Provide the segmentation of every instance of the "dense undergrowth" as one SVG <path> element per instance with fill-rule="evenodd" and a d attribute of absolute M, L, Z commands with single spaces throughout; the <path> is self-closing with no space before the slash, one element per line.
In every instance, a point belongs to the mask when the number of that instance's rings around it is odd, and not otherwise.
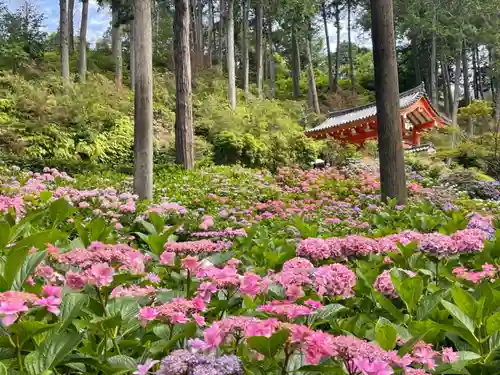
<path fill-rule="evenodd" d="M 3 72 L 0 78 L 0 100 L 1 148 L 4 158 L 15 158 L 16 154 L 33 164 L 47 159 L 57 163 L 86 162 L 110 165 L 131 164 L 133 135 L 133 101 L 131 92 L 127 89 L 117 90 L 110 79 L 97 74 L 91 76 L 87 82 L 76 85 L 64 86 L 59 78 L 51 74 L 46 74 L 30 80 Z M 197 137 L 196 147 L 199 164 L 217 163 L 222 164 L 238 163 L 250 167 L 263 167 L 274 169 L 283 165 L 307 165 L 314 159 L 321 145 L 306 138 L 303 134 L 302 120 L 306 121 L 304 106 L 299 102 L 250 99 L 248 105 L 240 104 L 234 112 L 225 103 L 225 82 L 215 70 L 197 75 L 194 96 L 194 124 Z M 175 120 L 175 89 L 173 77 L 167 73 L 155 75 L 154 110 L 155 150 L 156 163 L 163 164 L 173 161 L 174 145 L 173 127 Z"/>

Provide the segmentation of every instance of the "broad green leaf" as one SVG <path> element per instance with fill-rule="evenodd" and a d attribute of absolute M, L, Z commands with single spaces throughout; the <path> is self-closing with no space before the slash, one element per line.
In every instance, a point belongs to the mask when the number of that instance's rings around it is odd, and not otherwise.
<path fill-rule="evenodd" d="M 161 216 L 154 212 L 150 212 L 152 213 L 149 213 L 148 217 L 150 221 L 154 226 L 156 233 L 162 233 L 163 230 L 165 226 L 165 222 L 163 218 Z"/>
<path fill-rule="evenodd" d="M 453 299 L 455 303 L 466 315 L 472 319 L 474 319 L 476 315 L 477 307 L 478 303 L 471 295 L 461 288 L 454 286 L 451 291 Z"/>
<path fill-rule="evenodd" d="M 7 366 L 6 366 L 2 363 L 0 361 L 0 375 L 8 375 L 8 370 Z"/>
<path fill-rule="evenodd" d="M 345 310 L 349 310 L 345 306 L 338 304 L 329 304 L 318 309 L 308 316 L 308 324 L 311 325 L 314 323 L 318 323 L 329 320 L 338 313 Z"/>
<path fill-rule="evenodd" d="M 17 275 L 25 260 L 28 255 L 30 249 L 27 247 L 23 247 L 25 248 L 20 248 L 15 250 L 11 250 L 6 260 L 4 271 L 4 276 L 7 286 L 7 288 L 11 288 Z"/>
<path fill-rule="evenodd" d="M 486 321 L 486 328 L 488 335 L 491 335 L 496 332 L 500 332 L 500 312 L 496 312 L 496 313 L 489 317 Z"/>
<path fill-rule="evenodd" d="M 114 374 L 125 373 L 135 370 L 137 365 L 135 360 L 129 356 L 123 355 L 115 355 L 117 356 L 110 357 L 107 362 L 112 369 Z"/>
<path fill-rule="evenodd" d="M 449 294 L 449 290 L 442 290 L 430 295 L 424 296 L 420 301 L 416 314 L 417 320 L 423 320 L 427 318 L 432 312 L 439 303 Z"/>
<path fill-rule="evenodd" d="M 33 254 L 29 254 L 26 258 L 23 264 L 20 268 L 13 282 L 11 289 L 14 290 L 21 290 L 26 280 L 36 269 L 39 264 L 45 259 L 46 255 L 46 251 L 39 251 Z"/>
<path fill-rule="evenodd" d="M 395 318 L 396 322 L 399 323 L 404 321 L 404 316 L 398 308 L 388 299 L 382 294 L 380 292 L 374 291 L 373 292 L 374 296 L 377 301 L 382 307 L 384 309 L 394 318 Z"/>
<path fill-rule="evenodd" d="M 422 295 L 424 286 L 423 280 L 420 276 L 416 276 L 408 278 L 402 282 L 399 288 L 396 287 L 396 290 L 400 297 L 405 303 L 407 307 L 410 312 L 415 310 L 420 299 Z"/>
<path fill-rule="evenodd" d="M 247 338 L 248 345 L 250 348 L 255 350 L 263 355 L 269 359 L 273 358 L 284 344 L 288 338 L 290 333 L 288 330 L 280 330 L 272 335 L 270 338 L 262 337 L 264 336 L 255 336 Z"/>
<path fill-rule="evenodd" d="M 20 337 L 24 343 L 36 336 L 48 331 L 54 327 L 54 325 L 39 321 L 33 320 L 28 320 L 26 321 L 19 321 L 11 326 L 10 325 L 9 329 Z"/>
<path fill-rule="evenodd" d="M 25 366 L 29 375 L 38 375 L 47 370 L 54 369 L 72 350 L 76 349 L 82 339 L 81 335 L 75 332 L 69 332 L 65 333 L 56 333 L 47 337 L 36 350 L 28 354 L 25 358 Z"/>
<path fill-rule="evenodd" d="M 475 360 L 481 358 L 481 355 L 478 354 L 474 352 L 466 351 L 461 351 L 457 352 L 460 361 L 468 361 Z"/>
<path fill-rule="evenodd" d="M 376 338 L 377 343 L 385 350 L 391 350 L 394 348 L 397 338 L 397 332 L 395 328 L 389 323 L 388 323 L 383 320 L 379 319 L 375 328 Z"/>
<path fill-rule="evenodd" d="M 441 301 L 442 304 L 449 313 L 468 330 L 474 335 L 475 332 L 474 321 L 470 318 L 457 306 L 449 302 L 445 301 Z"/>
<path fill-rule="evenodd" d="M 88 296 L 83 294 L 77 293 L 68 293 L 63 296 L 61 303 L 60 310 L 60 317 L 61 323 L 60 330 L 62 330 L 69 326 L 75 318 L 79 315 L 82 310 L 82 308 L 86 306 L 88 302 Z"/>
<path fill-rule="evenodd" d="M 3 250 L 7 244 L 9 244 L 11 237 L 11 229 L 10 225 L 6 222 L 1 222 L 0 225 L 0 250 Z"/>
<path fill-rule="evenodd" d="M 138 303 L 135 298 L 131 297 L 122 297 L 113 300 L 109 302 L 106 308 L 111 316 L 115 316 L 117 315 L 121 317 L 125 321 L 132 319 L 136 319 L 139 312 L 139 307 Z"/>
<path fill-rule="evenodd" d="M 226 251 L 228 252 L 223 252 L 214 254 L 203 259 L 203 261 L 207 261 L 211 263 L 212 265 L 217 266 L 221 265 L 227 262 L 227 261 L 235 256 L 235 253 L 231 251 Z"/>
<path fill-rule="evenodd" d="M 53 224 L 57 224 L 57 223 L 62 221 L 68 217 L 68 213 L 70 208 L 69 202 L 65 199 L 64 198 L 60 198 L 52 203 L 49 208 L 49 215 L 51 220 Z"/>

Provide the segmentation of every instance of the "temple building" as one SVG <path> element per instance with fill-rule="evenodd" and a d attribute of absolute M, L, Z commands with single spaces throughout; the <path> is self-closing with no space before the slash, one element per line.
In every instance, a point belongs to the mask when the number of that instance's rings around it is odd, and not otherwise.
<path fill-rule="evenodd" d="M 328 118 L 320 125 L 316 127 L 305 131 L 306 136 L 313 138 L 319 139 L 331 137 L 341 142 L 351 143 L 355 143 L 362 147 L 367 140 L 377 139 L 378 135 L 377 112 L 376 103 L 370 104 L 349 109 L 329 113 Z M 420 134 L 425 131 L 434 127 L 442 127 L 451 122 L 447 118 L 440 114 L 433 106 L 426 95 L 424 86 L 423 84 L 413 89 L 402 93 L 401 92 L 399 101 L 400 105 L 401 126 L 405 147 L 420 146 Z"/>

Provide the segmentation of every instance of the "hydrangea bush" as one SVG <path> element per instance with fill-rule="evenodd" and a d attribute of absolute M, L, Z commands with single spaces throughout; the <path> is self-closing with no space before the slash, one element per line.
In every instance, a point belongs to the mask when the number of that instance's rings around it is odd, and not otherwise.
<path fill-rule="evenodd" d="M 160 185 L 158 202 L 140 203 L 133 194 L 110 187 L 86 186 L 64 173 L 46 168 L 43 173 L 5 172 L 0 197 L 0 257 L 0 374 L 132 374 L 136 375 L 267 374 L 321 373 L 359 375 L 496 374 L 500 357 L 500 236 L 498 232 L 498 211 L 484 203 L 464 202 L 453 194 L 444 202 L 441 194 L 410 181 L 411 200 L 405 207 L 381 203 L 377 197 L 379 185 L 373 171 L 357 168 L 355 172 L 330 168 L 320 171 L 280 170 L 275 177 L 256 178 L 271 194 L 238 195 L 238 182 L 214 179 L 213 191 L 189 186 L 195 200 L 168 199 Z"/>

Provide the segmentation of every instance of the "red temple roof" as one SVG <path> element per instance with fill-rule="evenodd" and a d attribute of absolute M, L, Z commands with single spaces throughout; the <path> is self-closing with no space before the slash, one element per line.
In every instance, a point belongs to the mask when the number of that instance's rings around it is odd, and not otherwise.
<path fill-rule="evenodd" d="M 305 131 L 305 134 L 310 137 L 317 138 L 333 137 L 339 140 L 348 142 L 361 143 L 369 139 L 377 139 L 377 110 L 375 102 L 367 105 L 329 113 L 328 117 L 323 123 L 316 127 Z M 423 84 L 413 89 L 400 94 L 400 103 L 401 122 L 405 139 L 408 140 L 411 131 L 411 143 L 415 145 L 417 133 L 426 129 L 451 123 L 448 119 L 439 113 L 431 104 L 425 92 Z"/>

